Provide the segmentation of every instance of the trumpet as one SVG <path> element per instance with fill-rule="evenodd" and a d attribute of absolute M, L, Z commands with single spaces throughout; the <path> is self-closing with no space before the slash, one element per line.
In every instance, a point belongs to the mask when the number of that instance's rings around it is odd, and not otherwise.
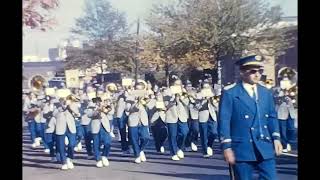
<path fill-rule="evenodd" d="M 219 102 L 220 100 L 220 96 L 218 95 L 214 96 L 213 98 Z"/>
<path fill-rule="evenodd" d="M 195 102 L 196 98 L 197 99 L 194 93 L 183 92 L 182 95 L 184 97 L 189 99 L 190 101 Z"/>
<path fill-rule="evenodd" d="M 142 104 L 144 107 L 150 100 L 150 98 L 146 97 L 138 97 L 138 104 Z"/>
<path fill-rule="evenodd" d="M 75 113 L 70 107 L 69 105 L 66 105 L 65 111 L 66 111 L 70 112 L 72 116 L 76 119 L 78 119 L 80 116 L 80 114 Z"/>
<path fill-rule="evenodd" d="M 76 97 L 78 96 L 71 94 L 67 96 L 66 99 L 67 100 L 69 100 L 75 102 L 79 102 L 80 101 L 80 97 Z"/>
<path fill-rule="evenodd" d="M 211 100 L 213 104 L 219 103 L 220 101 L 220 96 L 216 95 L 212 97 L 211 96 Z"/>
<path fill-rule="evenodd" d="M 112 106 L 109 104 L 99 104 L 101 105 L 96 107 L 96 111 L 101 112 L 107 113 L 111 111 L 112 110 Z"/>

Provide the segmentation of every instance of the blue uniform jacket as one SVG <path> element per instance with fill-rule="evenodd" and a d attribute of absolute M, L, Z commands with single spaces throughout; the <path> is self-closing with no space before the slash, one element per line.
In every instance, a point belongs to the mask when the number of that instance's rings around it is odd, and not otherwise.
<path fill-rule="evenodd" d="M 271 90 L 268 89 L 260 85 L 257 85 L 258 99 L 258 109 L 255 100 L 251 98 L 243 86 L 241 82 L 239 82 L 233 87 L 227 90 L 224 90 L 220 103 L 220 108 L 218 121 L 219 127 L 218 132 L 219 130 L 223 150 L 231 147 L 235 154 L 236 161 L 257 161 L 256 154 L 258 150 L 264 159 L 274 158 L 274 151 L 273 140 L 280 138 L 279 130 L 273 96 Z"/>

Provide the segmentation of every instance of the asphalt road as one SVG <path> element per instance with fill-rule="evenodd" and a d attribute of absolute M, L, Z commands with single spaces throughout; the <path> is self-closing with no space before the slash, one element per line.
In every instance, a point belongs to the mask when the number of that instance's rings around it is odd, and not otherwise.
<path fill-rule="evenodd" d="M 35 149 L 31 149 L 31 143 L 29 134 L 24 127 L 23 138 L 23 180 L 103 180 L 107 179 L 118 180 L 138 180 L 147 179 L 158 180 L 162 179 L 171 180 L 186 180 L 190 179 L 199 180 L 229 180 L 229 173 L 227 164 L 224 161 L 217 143 L 214 149 L 214 154 L 212 158 L 208 159 L 203 158 L 200 145 L 198 145 L 198 152 L 186 152 L 184 160 L 176 161 L 172 161 L 170 158 L 168 147 L 166 147 L 166 154 L 159 154 L 154 149 L 153 140 L 150 141 L 145 152 L 148 161 L 140 164 L 135 164 L 133 156 L 130 155 L 126 156 L 121 156 L 120 145 L 116 137 L 113 141 L 111 151 L 109 158 L 110 163 L 109 167 L 97 168 L 94 160 L 87 160 L 85 150 L 81 152 L 76 153 L 74 163 L 75 167 L 73 170 L 63 171 L 59 169 L 61 165 L 57 163 L 51 163 L 49 155 L 44 153 L 42 147 Z M 279 180 L 297 180 L 297 157 L 280 156 L 282 157 L 277 158 L 277 169 Z"/>

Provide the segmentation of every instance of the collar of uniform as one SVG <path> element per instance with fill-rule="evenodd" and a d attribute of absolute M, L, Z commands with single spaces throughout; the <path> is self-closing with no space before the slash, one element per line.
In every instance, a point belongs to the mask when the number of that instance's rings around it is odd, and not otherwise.
<path fill-rule="evenodd" d="M 247 88 L 251 90 L 253 86 L 256 90 L 256 84 L 251 85 L 251 84 L 244 82 L 242 82 L 242 83 L 244 87 L 244 88 L 248 89 Z"/>
<path fill-rule="evenodd" d="M 249 94 L 252 98 L 253 94 L 252 89 L 253 87 L 257 96 L 257 85 L 255 84 L 252 85 L 248 83 L 242 82 L 242 84 L 244 88 Z"/>

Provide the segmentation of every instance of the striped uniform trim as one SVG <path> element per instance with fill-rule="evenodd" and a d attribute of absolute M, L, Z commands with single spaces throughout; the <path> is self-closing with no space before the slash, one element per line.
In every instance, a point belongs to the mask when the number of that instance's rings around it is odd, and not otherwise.
<path fill-rule="evenodd" d="M 278 132 L 274 132 L 273 134 L 272 132 L 272 136 L 280 137 L 280 134 Z"/>
<path fill-rule="evenodd" d="M 229 139 L 224 139 L 224 140 L 220 142 L 222 143 L 229 143 L 233 140 Z"/>
<path fill-rule="evenodd" d="M 263 66 L 263 63 L 255 61 L 251 62 L 248 62 L 243 64 L 242 66 L 253 65 Z"/>

